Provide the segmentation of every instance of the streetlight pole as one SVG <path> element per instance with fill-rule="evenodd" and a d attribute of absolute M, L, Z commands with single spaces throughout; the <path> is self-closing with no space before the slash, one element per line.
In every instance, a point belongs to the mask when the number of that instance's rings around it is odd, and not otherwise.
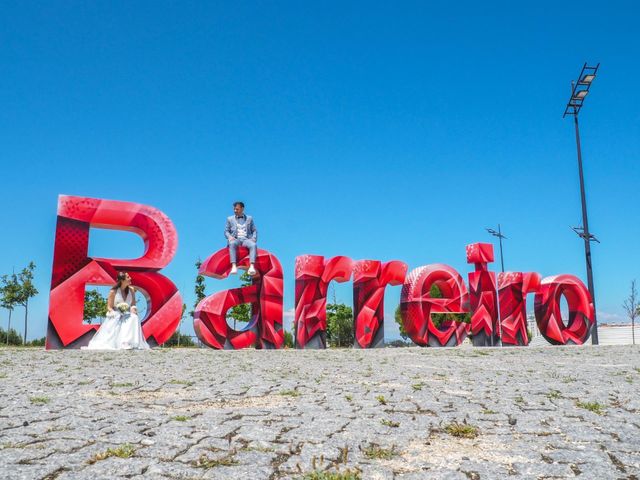
<path fill-rule="evenodd" d="M 501 270 L 504 274 L 504 265 L 503 252 L 502 239 L 507 237 L 502 234 L 500 224 L 498 224 L 498 231 L 491 228 L 486 228 L 487 232 L 492 235 L 499 238 L 500 257 L 501 263 Z M 496 304 L 498 308 L 498 315 L 499 319 L 498 321 L 500 342 L 500 346 L 502 346 L 502 324 L 500 312 L 500 302 L 497 300 Z M 499 294 L 499 285 L 497 285 L 498 289 L 498 296 Z M 493 334 L 492 336 L 492 347 L 493 345 Z"/>
<path fill-rule="evenodd" d="M 574 120 L 580 185 L 582 214 L 582 227 L 574 227 L 573 229 L 584 241 L 585 258 L 587 273 L 588 286 L 594 309 L 594 321 L 591 331 L 592 345 L 599 345 L 596 311 L 595 293 L 593 280 L 592 263 L 590 244 L 593 241 L 599 242 L 595 236 L 589 231 L 587 210 L 582 159 L 578 115 L 584 101 L 589 91 L 591 85 L 596 76 L 599 64 L 594 67 L 590 67 L 585 63 L 579 76 L 577 81 L 572 83 L 572 90 L 570 99 L 566 106 L 563 118 L 567 115 L 574 115 Z"/>
<path fill-rule="evenodd" d="M 504 274 L 504 267 L 503 252 L 502 239 L 507 237 L 502 234 L 500 224 L 498 224 L 498 231 L 496 231 L 490 228 L 486 228 L 486 231 L 492 235 L 499 238 L 500 257 L 501 261 L 501 270 Z"/>

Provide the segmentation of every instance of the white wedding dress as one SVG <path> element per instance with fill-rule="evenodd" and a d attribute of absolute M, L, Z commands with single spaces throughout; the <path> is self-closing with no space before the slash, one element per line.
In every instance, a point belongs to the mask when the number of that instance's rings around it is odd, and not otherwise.
<path fill-rule="evenodd" d="M 145 349 L 150 348 L 144 337 L 138 315 L 131 312 L 122 313 L 116 309 L 107 313 L 105 320 L 87 346 L 82 349 L 95 350 Z M 114 302 L 114 307 L 123 302 L 131 306 L 133 299 L 133 294 L 131 288 L 124 299 L 120 288 L 118 288 L 115 295 Z"/>

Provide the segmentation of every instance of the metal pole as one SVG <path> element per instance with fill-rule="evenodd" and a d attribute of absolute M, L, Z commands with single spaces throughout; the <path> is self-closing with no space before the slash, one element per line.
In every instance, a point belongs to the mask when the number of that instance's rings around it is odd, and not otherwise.
<path fill-rule="evenodd" d="M 502 237 L 500 224 L 498 224 L 498 233 L 500 249 L 501 267 L 502 272 L 504 273 L 504 265 L 503 256 Z"/>
<path fill-rule="evenodd" d="M 591 237 L 589 232 L 586 201 L 581 152 L 581 148 L 579 130 L 578 116 L 577 112 L 574 116 L 575 132 L 576 136 L 579 173 L 583 223 L 583 234 L 587 272 L 588 286 L 592 299 L 594 310 L 594 321 L 591 330 L 592 345 L 599 345 L 595 297 L 592 269 L 591 253 L 590 248 Z"/>

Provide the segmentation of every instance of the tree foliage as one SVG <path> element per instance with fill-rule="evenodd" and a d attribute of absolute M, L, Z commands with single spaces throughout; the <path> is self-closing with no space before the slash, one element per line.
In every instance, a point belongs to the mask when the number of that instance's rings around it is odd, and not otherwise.
<path fill-rule="evenodd" d="M 243 323 L 247 323 L 251 320 L 252 312 L 251 304 L 246 303 L 232 307 L 227 313 L 227 320 L 233 320 L 233 327 L 236 331 L 237 322 Z M 253 277 L 247 273 L 245 271 L 240 277 L 241 286 L 243 287 L 252 285 L 253 281 Z"/>
<path fill-rule="evenodd" d="M 352 308 L 344 304 L 333 303 L 327 305 L 327 341 L 330 346 L 337 347 L 351 346 L 354 342 L 354 325 Z"/>
<path fill-rule="evenodd" d="M 8 320 L 7 331 L 11 333 L 11 320 L 13 311 L 18 304 L 21 287 L 17 275 L 14 273 L 10 275 L 3 275 L 0 281 L 0 306 L 9 311 Z M 10 344 L 10 335 L 5 334 L 5 338 L 4 343 L 8 345 Z"/>
<path fill-rule="evenodd" d="M 401 308 L 399 304 L 395 311 L 394 316 L 395 321 L 398 325 L 399 329 L 399 333 L 402 339 L 405 341 L 409 339 L 409 336 L 406 331 L 403 322 L 401 312 Z"/>
<path fill-rule="evenodd" d="M 284 347 L 287 348 L 294 348 L 294 338 L 292 333 L 285 330 L 284 335 Z"/>
<path fill-rule="evenodd" d="M 9 329 L 7 335 L 7 331 L 0 327 L 0 343 L 8 345 L 13 345 L 17 346 L 22 344 L 22 338 L 15 329 Z"/>
<path fill-rule="evenodd" d="M 91 290 L 85 291 L 84 304 L 83 320 L 90 324 L 94 319 L 103 318 L 107 315 L 107 299 L 96 289 Z"/>
<path fill-rule="evenodd" d="M 205 290 L 205 277 L 199 273 L 200 266 L 201 268 L 202 263 L 200 259 L 198 259 L 195 264 L 198 273 L 195 280 L 195 287 L 194 289 L 196 297 L 196 300 L 194 304 L 194 309 L 190 313 L 193 317 L 195 309 L 200 302 L 206 297 Z"/>
<path fill-rule="evenodd" d="M 194 347 L 195 344 L 190 336 L 186 334 L 182 334 L 177 330 L 162 346 L 169 347 Z"/>
<path fill-rule="evenodd" d="M 636 287 L 636 280 L 631 281 L 629 297 L 623 302 L 623 307 L 628 316 L 631 321 L 632 331 L 632 342 L 635 346 L 635 320 L 640 314 L 640 301 Z"/>

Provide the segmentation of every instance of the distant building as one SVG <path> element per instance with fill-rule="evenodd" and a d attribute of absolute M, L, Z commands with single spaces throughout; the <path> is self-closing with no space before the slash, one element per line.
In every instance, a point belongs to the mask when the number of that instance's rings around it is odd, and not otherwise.
<path fill-rule="evenodd" d="M 599 323 L 598 328 L 599 345 L 624 345 L 633 343 L 632 329 L 631 324 L 607 324 Z M 539 330 L 535 324 L 535 318 L 530 315 L 527 319 L 528 327 L 532 333 L 531 346 L 540 346 L 549 345 L 545 338 L 540 334 Z M 635 343 L 640 345 L 640 325 L 635 324 Z M 591 346 L 591 338 L 585 343 Z M 530 320 L 533 320 L 533 326 Z"/>

